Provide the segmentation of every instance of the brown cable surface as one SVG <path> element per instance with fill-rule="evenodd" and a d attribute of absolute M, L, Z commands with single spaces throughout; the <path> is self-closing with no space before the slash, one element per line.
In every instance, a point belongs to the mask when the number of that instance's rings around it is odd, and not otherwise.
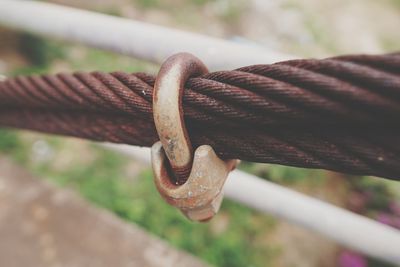
<path fill-rule="evenodd" d="M 245 160 L 311 168 L 320 168 L 360 175 L 373 175 L 400 180 L 400 53 L 376 56 L 358 55 L 337 57 L 321 60 L 296 60 L 267 65 L 255 65 L 231 71 L 221 71 L 190 79 L 186 84 L 183 102 L 183 108 L 189 133 L 194 145 L 211 144 L 222 158 L 239 158 Z M 62 74 L 12 78 L 0 83 L 0 125 L 35 130 L 42 132 L 74 136 L 95 140 L 146 146 L 152 145 L 157 139 L 152 117 L 151 101 L 154 76 L 142 73 L 130 74 L 121 72 L 107 73 L 98 72 L 88 73 L 77 72 L 73 74 Z"/>

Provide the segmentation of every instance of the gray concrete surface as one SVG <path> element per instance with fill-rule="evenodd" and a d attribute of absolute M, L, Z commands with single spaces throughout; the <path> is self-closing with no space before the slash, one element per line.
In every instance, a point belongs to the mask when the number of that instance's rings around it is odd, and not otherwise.
<path fill-rule="evenodd" d="M 186 253 L 173 248 L 163 241 L 147 233 L 137 226 L 122 221 L 109 212 L 92 206 L 70 191 L 58 188 L 44 181 L 34 177 L 3 157 L 0 157 L 0 267 L 59 267 L 63 266 L 74 267 L 92 267 L 158 266 L 206 266 L 206 264 Z"/>

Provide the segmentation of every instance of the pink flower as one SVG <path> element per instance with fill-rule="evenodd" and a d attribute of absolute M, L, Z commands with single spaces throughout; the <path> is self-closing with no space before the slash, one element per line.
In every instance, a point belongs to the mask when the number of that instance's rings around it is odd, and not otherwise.
<path fill-rule="evenodd" d="M 342 251 L 339 256 L 338 262 L 340 267 L 367 267 L 367 260 L 360 254 L 355 252 L 349 251 Z"/>
<path fill-rule="evenodd" d="M 399 216 L 400 216 L 400 203 L 396 202 L 391 202 L 389 205 L 391 211 L 395 214 Z"/>
<path fill-rule="evenodd" d="M 383 224 L 390 225 L 390 227 L 393 223 L 393 220 L 391 219 L 393 219 L 391 215 L 386 213 L 379 213 L 376 218 L 378 222 L 382 223 Z"/>

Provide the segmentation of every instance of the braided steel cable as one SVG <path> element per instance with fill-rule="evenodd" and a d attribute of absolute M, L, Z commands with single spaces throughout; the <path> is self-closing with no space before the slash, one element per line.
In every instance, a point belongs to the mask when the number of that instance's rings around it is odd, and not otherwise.
<path fill-rule="evenodd" d="M 231 71 L 221 71 L 190 79 L 186 84 L 183 100 L 183 108 L 187 127 L 194 145 L 211 144 L 222 158 L 239 158 L 245 160 L 311 168 L 320 168 L 358 175 L 373 175 L 400 180 L 400 53 L 376 56 L 358 55 L 345 56 L 319 60 L 292 60 L 269 65 L 255 65 Z M 0 125 L 80 137 L 94 140 L 150 146 L 158 139 L 153 123 L 151 103 L 155 76 L 143 73 L 128 74 L 121 72 L 106 73 L 98 72 L 86 73 L 79 72 L 72 74 L 62 74 L 11 78 L 0 83 Z"/>

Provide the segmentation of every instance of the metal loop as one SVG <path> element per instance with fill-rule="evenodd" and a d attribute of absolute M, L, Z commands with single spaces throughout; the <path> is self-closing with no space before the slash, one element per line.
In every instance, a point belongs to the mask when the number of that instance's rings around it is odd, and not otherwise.
<path fill-rule="evenodd" d="M 155 83 L 153 97 L 153 115 L 160 142 L 156 142 L 152 147 L 152 162 L 155 184 L 162 197 L 170 204 L 180 209 L 189 219 L 197 221 L 206 221 L 212 218 L 218 211 L 223 198 L 223 193 L 222 189 L 229 172 L 236 167 L 237 160 L 220 160 L 210 145 L 203 145 L 197 148 L 193 155 L 193 149 L 184 123 L 182 107 L 182 97 L 185 81 L 192 76 L 196 76 L 209 72 L 201 61 L 189 53 L 181 53 L 168 58 L 161 67 Z M 177 179 L 173 180 L 171 168 Z"/>
<path fill-rule="evenodd" d="M 168 58 L 162 65 L 155 81 L 153 96 L 153 115 L 155 124 L 159 137 L 172 169 L 176 177 L 175 182 L 182 185 L 186 180 L 191 168 L 193 157 L 193 149 L 184 122 L 182 106 L 182 97 L 185 83 L 189 77 L 197 76 L 208 73 L 206 66 L 197 58 L 188 53 L 179 53 Z"/>

